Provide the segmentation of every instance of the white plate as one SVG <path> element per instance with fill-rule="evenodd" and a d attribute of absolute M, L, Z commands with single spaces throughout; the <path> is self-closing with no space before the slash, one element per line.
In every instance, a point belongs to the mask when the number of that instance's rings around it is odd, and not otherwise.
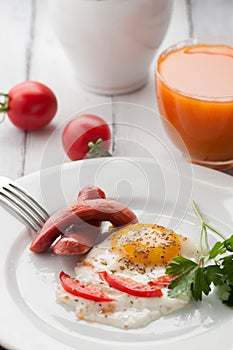
<path fill-rule="evenodd" d="M 200 303 L 194 303 L 143 328 L 134 330 L 123 330 L 101 325 L 77 321 L 73 313 L 55 302 L 55 291 L 58 280 L 58 273 L 62 269 L 71 274 L 76 261 L 76 257 L 59 257 L 49 253 L 38 255 L 28 251 L 32 234 L 20 223 L 0 207 L 1 232 L 0 259 L 0 274 L 1 278 L 0 299 L 0 344 L 11 349 L 34 350 L 49 349 L 64 350 L 69 349 L 94 350 L 120 349 L 171 350 L 189 350 L 206 347 L 215 350 L 227 350 L 232 348 L 233 311 L 221 303 L 212 295 Z M 75 200 L 78 189 L 89 182 L 102 187 L 109 197 L 117 199 L 131 207 L 138 214 L 140 221 L 157 222 L 199 239 L 199 224 L 191 209 L 190 202 L 193 198 L 207 218 L 227 235 L 232 234 L 233 214 L 233 178 L 215 171 L 182 163 L 170 164 L 161 163 L 154 159 L 126 158 L 104 158 L 70 163 L 27 176 L 18 181 L 35 195 L 51 212 Z"/>

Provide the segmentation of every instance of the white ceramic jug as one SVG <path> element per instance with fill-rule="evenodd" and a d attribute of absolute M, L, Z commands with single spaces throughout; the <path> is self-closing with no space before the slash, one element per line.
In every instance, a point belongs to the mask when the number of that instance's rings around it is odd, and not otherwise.
<path fill-rule="evenodd" d="M 94 92 L 109 95 L 129 92 L 137 89 L 141 87 L 147 82 L 150 66 L 152 62 L 156 51 L 166 32 L 170 20 L 172 9 L 172 0 L 50 0 L 50 9 L 51 17 L 56 33 L 66 52 L 73 66 L 76 77 L 85 88 Z"/>

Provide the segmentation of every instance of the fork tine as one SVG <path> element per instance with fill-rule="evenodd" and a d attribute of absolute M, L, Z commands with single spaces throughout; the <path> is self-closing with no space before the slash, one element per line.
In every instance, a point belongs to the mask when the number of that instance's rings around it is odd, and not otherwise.
<path fill-rule="evenodd" d="M 41 226 L 36 225 L 35 220 L 28 216 L 24 209 L 23 209 L 14 203 L 5 195 L 2 193 L 0 193 L 0 200 L 4 205 L 5 206 L 12 211 L 25 223 L 33 230 L 36 232 L 39 230 L 40 230 Z"/>
<path fill-rule="evenodd" d="M 25 198 L 21 196 L 16 192 L 17 193 L 12 192 L 9 188 L 3 187 L 0 191 L 7 199 L 12 201 L 14 204 L 18 206 L 23 210 L 32 218 L 33 218 L 37 225 L 39 225 L 42 227 L 45 222 L 45 220 L 34 208 L 30 203 L 29 201 L 24 199 Z"/>
<path fill-rule="evenodd" d="M 49 214 L 41 204 L 29 193 L 23 188 L 16 183 L 14 183 L 10 182 L 9 185 L 11 188 L 11 190 L 15 190 L 18 191 L 17 195 L 20 193 L 24 198 L 27 202 L 29 205 L 29 201 L 31 202 L 30 205 L 30 207 L 34 209 L 43 220 L 46 221 L 50 216 Z"/>
<path fill-rule="evenodd" d="M 0 201 L 5 205 L 6 209 L 10 209 L 11 215 L 13 211 L 24 223 L 25 223 L 31 227 L 35 231 L 39 231 L 50 216 L 40 203 L 29 193 L 25 189 L 9 178 L 0 176 Z"/>
<path fill-rule="evenodd" d="M 18 202 L 23 204 L 23 209 L 31 213 L 33 217 L 37 220 L 37 223 L 39 223 L 43 226 L 48 217 L 48 215 L 44 209 L 36 201 L 32 196 L 28 197 L 27 194 L 15 185 L 11 183 L 10 183 L 6 186 L 2 186 L 2 191 L 4 191 L 5 195 L 7 191 L 8 195 L 8 198 L 9 196 L 12 200 L 14 199 Z"/>

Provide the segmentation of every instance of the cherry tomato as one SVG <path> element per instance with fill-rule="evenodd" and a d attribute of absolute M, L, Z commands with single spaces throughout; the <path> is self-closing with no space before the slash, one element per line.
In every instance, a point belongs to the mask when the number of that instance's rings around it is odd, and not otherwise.
<path fill-rule="evenodd" d="M 63 131 L 62 137 L 62 141 L 64 149 L 68 157 L 72 160 L 77 160 L 84 159 L 87 155 L 89 148 L 88 144 L 91 143 L 94 145 L 96 143 L 102 138 L 103 143 L 104 141 L 102 150 L 109 154 L 96 153 L 95 156 L 105 156 L 111 155 L 107 152 L 110 147 L 111 133 L 110 129 L 107 123 L 101 118 L 95 115 L 89 114 L 83 114 L 85 115 L 80 115 L 71 120 L 65 127 Z"/>
<path fill-rule="evenodd" d="M 148 284 L 144 284 L 137 282 L 130 278 L 125 277 L 107 273 L 108 272 L 104 271 L 99 273 L 99 275 L 101 279 L 106 281 L 111 287 L 123 292 L 127 293 L 127 294 L 139 297 L 161 297 L 163 294 L 161 290 L 161 289 L 154 288 Z"/>
<path fill-rule="evenodd" d="M 48 87 L 41 83 L 33 81 L 26 81 L 17 85 L 10 90 L 8 94 L 9 98 L 9 103 L 7 111 L 8 116 L 11 121 L 15 126 L 24 130 L 33 130 L 41 128 L 48 124 L 52 119 L 55 115 L 57 110 L 57 100 L 54 94 Z"/>
<path fill-rule="evenodd" d="M 102 290 L 99 286 L 91 285 L 86 286 L 84 285 L 78 280 L 69 276 L 69 275 L 61 271 L 59 276 L 61 284 L 64 290 L 65 290 L 69 293 L 75 296 L 81 297 L 85 299 L 96 301 L 107 302 L 115 301 L 115 299 L 108 297 Z"/>

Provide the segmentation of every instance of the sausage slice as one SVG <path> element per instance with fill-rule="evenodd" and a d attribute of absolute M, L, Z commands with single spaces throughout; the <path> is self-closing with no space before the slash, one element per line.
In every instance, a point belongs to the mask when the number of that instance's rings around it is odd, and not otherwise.
<path fill-rule="evenodd" d="M 45 252 L 60 234 L 65 231 L 66 228 L 73 224 L 80 225 L 84 222 L 83 221 L 87 222 L 91 220 L 109 221 L 116 227 L 122 226 L 138 222 L 136 215 L 128 208 L 124 205 L 116 201 L 108 199 L 99 199 L 95 199 L 82 201 L 78 201 L 67 208 L 62 209 L 54 213 L 47 221 L 39 234 L 33 240 L 30 248 L 33 252 L 40 253 Z"/>
<path fill-rule="evenodd" d="M 100 231 L 101 221 L 97 220 L 93 220 L 80 226 L 79 224 L 69 228 L 69 232 L 61 236 L 56 242 L 53 246 L 53 253 L 60 255 L 68 255 L 83 254 L 92 248 Z M 79 191 L 77 200 L 79 201 L 91 199 L 106 198 L 105 193 L 99 188 L 92 185 L 88 185 L 83 188 Z"/>

